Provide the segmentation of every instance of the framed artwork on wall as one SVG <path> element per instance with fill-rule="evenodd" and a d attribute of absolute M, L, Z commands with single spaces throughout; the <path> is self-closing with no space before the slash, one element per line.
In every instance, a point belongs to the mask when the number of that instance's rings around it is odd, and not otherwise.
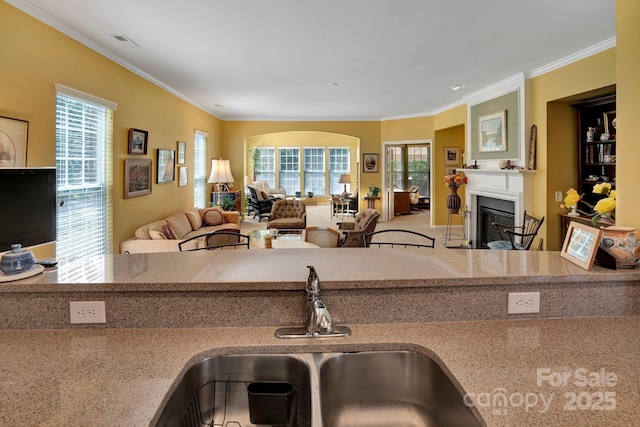
<path fill-rule="evenodd" d="M 129 135 L 128 154 L 136 154 L 145 155 L 147 154 L 148 138 L 148 133 L 147 131 L 131 128 L 129 131 Z"/>
<path fill-rule="evenodd" d="M 507 151 L 506 114 L 506 109 L 499 112 L 478 117 L 479 152 L 500 152 Z"/>
<path fill-rule="evenodd" d="M 587 270 L 591 270 L 600 241 L 602 230 L 573 221 L 569 225 L 561 252 L 561 257 L 566 259 Z"/>
<path fill-rule="evenodd" d="M 363 159 L 362 163 L 363 167 L 363 173 L 377 173 L 379 169 L 379 153 L 363 153 Z"/>
<path fill-rule="evenodd" d="M 157 154 L 157 183 L 159 184 L 173 182 L 175 179 L 175 150 L 158 149 Z"/>
<path fill-rule="evenodd" d="M 186 142 L 184 141 L 178 141 L 177 160 L 177 165 L 181 165 L 185 164 L 186 158 Z"/>
<path fill-rule="evenodd" d="M 460 148 L 456 147 L 445 147 L 444 150 L 444 164 L 447 165 L 459 165 L 460 159 Z"/>
<path fill-rule="evenodd" d="M 187 186 L 188 182 L 188 167 L 184 166 L 178 168 L 179 172 L 179 179 L 178 186 L 181 187 Z"/>
<path fill-rule="evenodd" d="M 151 194 L 151 177 L 152 161 L 149 159 L 125 159 L 124 193 L 124 198 L 128 198 L 150 194 Z"/>
<path fill-rule="evenodd" d="M 29 122 L 22 120 L 5 117 L 0 117 L 0 167 L 25 167 L 27 154 L 28 130 L 28 126 Z"/>

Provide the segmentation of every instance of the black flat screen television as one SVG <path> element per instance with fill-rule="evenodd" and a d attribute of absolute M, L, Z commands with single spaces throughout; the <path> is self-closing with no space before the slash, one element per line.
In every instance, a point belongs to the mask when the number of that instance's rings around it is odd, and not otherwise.
<path fill-rule="evenodd" d="M 0 252 L 11 250 L 11 244 L 20 244 L 24 247 L 53 242 L 56 240 L 57 207 L 56 168 L 0 168 Z"/>

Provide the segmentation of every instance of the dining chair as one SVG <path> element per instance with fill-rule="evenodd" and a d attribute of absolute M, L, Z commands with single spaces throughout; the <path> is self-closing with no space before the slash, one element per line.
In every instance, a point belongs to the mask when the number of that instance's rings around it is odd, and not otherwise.
<path fill-rule="evenodd" d="M 235 249 L 250 248 L 250 240 L 248 235 L 242 235 L 239 231 L 229 230 L 219 230 L 207 234 L 199 235 L 183 241 L 178 244 L 179 250 L 184 251 L 210 250 L 221 249 Z M 202 238 L 203 244 L 195 244 L 195 248 L 189 249 L 183 249 L 183 246 L 188 248 L 189 242 Z"/>
<path fill-rule="evenodd" d="M 305 241 L 308 242 L 313 243 L 323 248 L 337 248 L 340 238 L 341 234 L 336 230 L 329 227 L 323 226 L 310 226 L 305 229 Z"/>
<path fill-rule="evenodd" d="M 546 217 L 539 219 L 528 214 L 524 210 L 522 225 L 518 226 L 506 225 L 495 222 L 492 223 L 501 239 L 487 243 L 488 247 L 493 250 L 529 250 L 537 234 Z"/>
<path fill-rule="evenodd" d="M 415 231 L 399 229 L 389 229 L 387 230 L 382 230 L 367 234 L 364 237 L 364 243 L 365 247 L 370 247 L 374 246 L 381 247 L 393 247 L 416 248 L 435 248 L 435 239 L 429 236 Z"/>

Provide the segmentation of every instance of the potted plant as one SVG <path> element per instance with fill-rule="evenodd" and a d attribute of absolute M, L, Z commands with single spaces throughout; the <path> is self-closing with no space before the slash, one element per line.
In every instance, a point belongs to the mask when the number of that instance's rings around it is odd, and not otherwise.
<path fill-rule="evenodd" d="M 368 196 L 371 197 L 378 197 L 379 194 L 381 190 L 381 188 L 374 185 L 370 185 L 368 188 Z"/>

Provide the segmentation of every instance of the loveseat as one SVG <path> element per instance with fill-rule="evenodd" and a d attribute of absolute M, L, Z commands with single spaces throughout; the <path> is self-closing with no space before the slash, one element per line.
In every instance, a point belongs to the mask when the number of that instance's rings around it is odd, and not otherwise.
<path fill-rule="evenodd" d="M 144 225 L 135 230 L 135 236 L 122 242 L 120 246 L 120 253 L 142 253 L 179 251 L 178 245 L 181 241 L 218 230 L 240 230 L 240 214 L 235 211 L 221 211 L 217 206 L 203 209 L 193 208 L 173 214 L 167 218 Z M 195 247 L 198 243 L 197 239 L 189 243 Z"/>

